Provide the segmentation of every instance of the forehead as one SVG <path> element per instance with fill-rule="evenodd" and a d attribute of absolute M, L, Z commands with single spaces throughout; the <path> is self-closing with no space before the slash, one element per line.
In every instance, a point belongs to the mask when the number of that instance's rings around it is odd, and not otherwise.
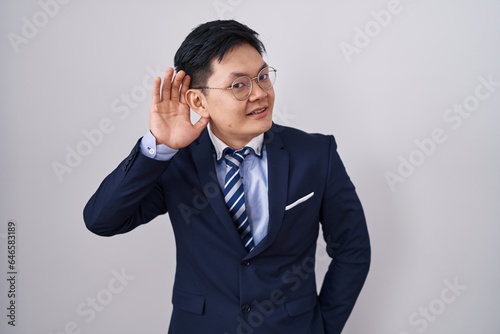
<path fill-rule="evenodd" d="M 248 44 L 242 44 L 235 47 L 226 53 L 223 59 L 219 62 L 216 58 L 212 60 L 212 78 L 215 80 L 233 78 L 244 75 L 251 77 L 255 76 L 266 64 L 262 57 L 256 49 Z"/>

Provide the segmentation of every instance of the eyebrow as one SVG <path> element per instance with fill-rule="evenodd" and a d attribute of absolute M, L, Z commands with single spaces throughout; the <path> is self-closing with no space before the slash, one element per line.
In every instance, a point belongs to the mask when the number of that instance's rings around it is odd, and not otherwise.
<path fill-rule="evenodd" d="M 246 73 L 238 72 L 231 72 L 230 75 L 235 78 L 243 76 L 252 77 Z M 259 72 L 266 67 L 268 67 L 267 63 L 265 61 L 262 66 L 259 69 L 257 73 Z"/>

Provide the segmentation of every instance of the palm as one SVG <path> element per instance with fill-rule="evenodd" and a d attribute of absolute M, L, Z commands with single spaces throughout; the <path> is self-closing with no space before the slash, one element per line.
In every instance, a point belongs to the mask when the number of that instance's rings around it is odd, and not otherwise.
<path fill-rule="evenodd" d="M 190 108 L 185 99 L 185 94 L 189 88 L 190 78 L 182 71 L 177 73 L 172 82 L 173 72 L 173 68 L 168 68 L 165 74 L 162 88 L 160 91 L 161 82 L 160 78 L 156 78 L 153 89 L 153 96 L 150 117 L 150 130 L 155 137 L 158 144 L 163 144 L 175 149 L 179 149 L 187 146 L 193 142 L 200 134 L 208 122 L 208 119 L 203 117 L 195 124 L 191 124 L 190 113 Z"/>

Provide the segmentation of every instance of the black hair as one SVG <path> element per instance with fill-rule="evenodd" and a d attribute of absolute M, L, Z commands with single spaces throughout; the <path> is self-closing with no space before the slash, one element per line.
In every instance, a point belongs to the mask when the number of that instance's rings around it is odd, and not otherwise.
<path fill-rule="evenodd" d="M 226 53 L 236 46 L 244 44 L 248 44 L 256 49 L 261 56 L 266 51 L 256 32 L 245 25 L 233 20 L 217 20 L 202 24 L 195 28 L 186 38 L 177 51 L 174 58 L 174 64 L 176 72 L 182 70 L 191 76 L 191 87 L 204 86 L 208 80 L 212 73 L 211 61 L 216 57 L 219 62 L 223 59 Z"/>

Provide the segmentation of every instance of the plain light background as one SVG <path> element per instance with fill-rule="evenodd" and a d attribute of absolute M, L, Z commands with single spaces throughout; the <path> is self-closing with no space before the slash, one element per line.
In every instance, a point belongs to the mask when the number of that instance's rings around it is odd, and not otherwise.
<path fill-rule="evenodd" d="M 371 273 L 343 333 L 410 334 L 496 334 L 500 333 L 500 263 L 498 259 L 500 227 L 499 131 L 500 83 L 500 3 L 494 0 L 290 1 L 237 0 L 195 1 L 107 1 L 5 0 L 0 3 L 0 139 L 0 194 L 0 278 L 0 332 L 7 334 L 106 333 L 166 333 L 172 307 L 170 302 L 175 264 L 175 243 L 167 215 L 124 235 L 104 239 L 87 232 L 82 219 L 82 209 L 103 178 L 128 154 L 138 138 L 147 131 L 152 75 L 162 75 L 185 36 L 198 24 L 215 19 L 237 19 L 259 32 L 268 50 L 266 61 L 277 69 L 275 122 L 313 132 L 335 134 L 341 156 L 364 204 L 373 246 Z M 16 327 L 7 325 L 7 222 L 17 222 Z M 319 283 L 329 263 L 321 239 L 317 264 Z M 83 154 L 66 161 L 71 151 Z M 430 142 L 437 130 L 439 142 Z M 85 134 L 94 133 L 92 144 Z M 483 80 L 494 82 L 485 88 Z M 118 272 L 127 278 L 116 280 Z"/>

